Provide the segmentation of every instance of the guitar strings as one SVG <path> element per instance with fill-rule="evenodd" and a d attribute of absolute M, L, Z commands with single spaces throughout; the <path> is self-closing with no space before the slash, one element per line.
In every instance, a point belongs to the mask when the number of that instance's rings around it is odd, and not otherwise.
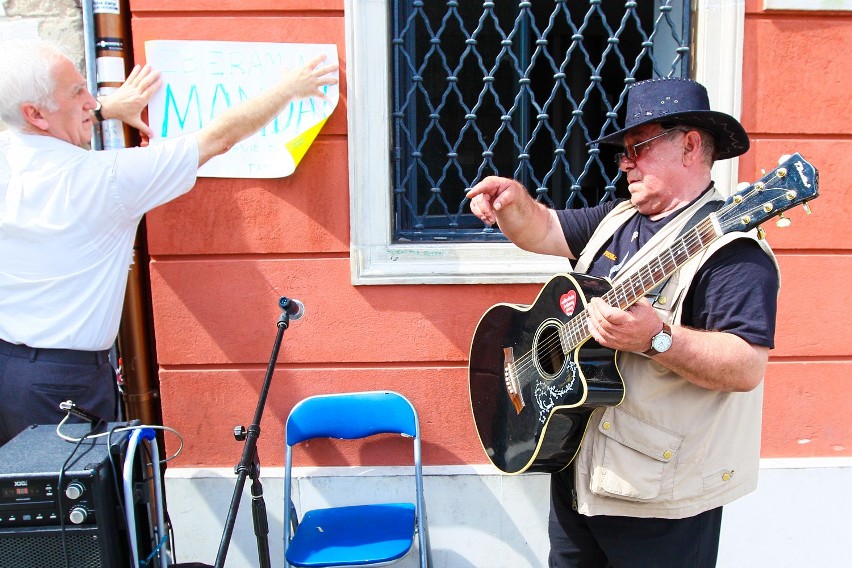
<path fill-rule="evenodd" d="M 673 250 L 677 248 L 679 244 L 689 247 L 697 243 L 701 246 L 695 252 L 705 249 L 700 240 L 702 233 L 711 230 L 713 237 L 707 246 L 718 239 L 721 235 L 716 235 L 709 217 L 703 220 L 655 259 L 645 264 L 632 274 L 622 283 L 611 289 L 601 296 L 610 306 L 618 306 L 616 288 L 620 288 L 626 283 L 632 283 L 635 276 L 640 274 L 644 270 L 648 270 L 653 282 L 653 272 L 648 268 L 650 264 L 666 253 L 674 259 Z M 583 309 L 562 325 L 555 337 L 548 338 L 541 343 L 539 351 L 544 355 L 551 357 L 558 347 L 564 357 L 568 355 L 561 348 L 560 335 L 567 330 L 571 331 L 567 334 L 571 342 L 568 352 L 572 351 L 592 336 L 588 331 L 588 320 L 587 309 Z M 732 203 L 721 208 L 717 213 L 717 219 L 724 235 L 730 228 L 740 223 L 743 216 L 749 216 L 761 210 L 762 205 L 758 204 L 747 210 L 735 220 L 723 221 L 719 219 L 733 208 L 742 205 Z M 514 371 L 520 383 L 525 386 L 529 382 L 522 379 L 529 369 L 535 365 L 534 349 L 515 358 L 515 366 Z M 664 271 L 663 278 L 672 274 L 686 262 L 670 267 L 670 272 L 666 272 L 666 268 L 661 264 Z M 641 298 L 633 294 L 636 299 L 621 308 L 627 308 Z M 658 283 L 654 281 L 653 287 Z M 777 179 L 777 175 L 771 179 Z"/>
<path fill-rule="evenodd" d="M 568 353 L 592 336 L 588 331 L 588 320 L 587 309 L 583 309 L 562 325 L 555 337 L 549 338 L 540 343 L 538 351 L 544 356 L 551 357 L 555 353 L 561 352 L 563 356 L 567 354 L 561 347 L 560 335 L 566 333 L 570 341 Z M 515 358 L 515 373 L 519 376 L 524 375 L 531 367 L 535 366 L 534 349 Z M 693 245 L 701 241 L 700 236 L 696 232 L 700 225 L 680 239 L 669 250 L 673 249 L 681 240 L 686 244 Z M 610 305 L 617 305 L 617 294 L 614 287 L 600 297 Z M 637 274 L 648 267 L 648 263 L 637 271 Z M 668 275 L 664 271 L 663 278 Z M 625 281 L 632 281 L 632 277 Z M 523 381 L 524 385 L 528 381 Z"/>
<path fill-rule="evenodd" d="M 587 320 L 587 308 L 576 314 L 568 321 L 563 324 L 555 338 L 548 338 L 539 344 L 539 350 L 543 355 L 550 356 L 558 350 L 565 354 L 561 347 L 560 334 L 568 330 L 567 334 L 570 339 L 569 352 L 581 344 L 592 335 L 588 333 Z M 515 358 L 515 370 L 516 374 L 524 373 L 535 365 L 534 350 Z M 706 223 L 706 219 L 667 250 L 672 251 L 681 241 L 688 246 L 701 242 L 701 237 L 699 231 Z M 614 287 L 600 297 L 610 305 L 617 305 L 617 293 Z M 653 272 L 648 269 L 649 262 L 638 270 L 637 274 L 647 269 L 655 286 L 658 282 L 653 277 Z M 666 278 L 665 266 L 661 265 L 664 270 L 662 278 Z M 632 276 L 625 281 L 632 282 Z"/>

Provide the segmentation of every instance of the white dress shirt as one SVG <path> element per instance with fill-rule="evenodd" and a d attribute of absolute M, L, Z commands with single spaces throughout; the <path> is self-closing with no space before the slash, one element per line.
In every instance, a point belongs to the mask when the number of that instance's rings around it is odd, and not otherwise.
<path fill-rule="evenodd" d="M 9 131 L 0 134 L 0 339 L 39 348 L 65 348 L 91 351 L 109 349 L 116 339 L 138 222 L 146 212 L 189 191 L 195 183 L 198 165 L 198 147 L 194 136 L 166 140 L 157 146 L 92 152 L 53 137 Z"/>

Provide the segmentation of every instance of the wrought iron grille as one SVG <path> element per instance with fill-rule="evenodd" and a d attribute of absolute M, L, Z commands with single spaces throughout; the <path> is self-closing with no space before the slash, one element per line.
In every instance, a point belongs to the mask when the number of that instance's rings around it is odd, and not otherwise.
<path fill-rule="evenodd" d="M 392 0 L 390 4 L 391 44 L 392 181 L 394 194 L 394 237 L 396 241 L 452 240 L 456 242 L 504 240 L 498 229 L 487 228 L 470 213 L 465 191 L 487 175 L 511 176 L 525 184 L 536 198 L 551 207 L 583 207 L 609 200 L 627 191 L 613 160 L 614 147 L 588 148 L 587 143 L 622 126 L 627 87 L 634 82 L 652 77 L 689 76 L 691 35 L 690 0 L 589 0 L 483 1 Z"/>

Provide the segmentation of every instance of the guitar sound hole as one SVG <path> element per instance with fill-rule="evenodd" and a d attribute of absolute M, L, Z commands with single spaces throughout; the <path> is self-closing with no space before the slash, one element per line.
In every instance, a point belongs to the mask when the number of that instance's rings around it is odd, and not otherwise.
<path fill-rule="evenodd" d="M 541 375 L 545 378 L 552 378 L 558 376 L 564 366 L 565 358 L 560 342 L 558 326 L 553 323 L 549 323 L 545 322 L 539 330 L 534 349 L 536 364 Z"/>

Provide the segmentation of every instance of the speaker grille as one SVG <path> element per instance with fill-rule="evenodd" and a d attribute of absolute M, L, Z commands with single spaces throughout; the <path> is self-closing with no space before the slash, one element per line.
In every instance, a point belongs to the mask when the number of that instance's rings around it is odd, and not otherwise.
<path fill-rule="evenodd" d="M 102 566 L 98 538 L 97 529 L 93 527 L 82 528 L 78 527 L 68 527 L 65 531 L 65 549 L 68 559 L 66 564 L 61 530 L 57 528 L 14 533 L 7 530 L 0 533 L 0 568 L 112 568 Z"/>

